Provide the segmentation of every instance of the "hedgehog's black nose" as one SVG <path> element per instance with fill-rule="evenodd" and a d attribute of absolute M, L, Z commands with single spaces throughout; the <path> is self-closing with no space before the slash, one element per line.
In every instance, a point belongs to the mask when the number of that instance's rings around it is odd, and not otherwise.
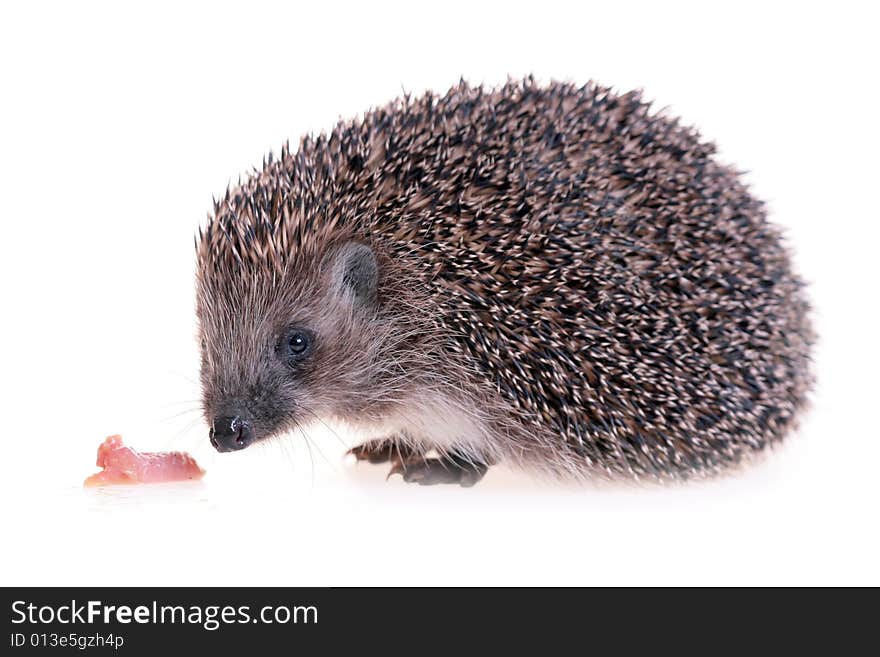
<path fill-rule="evenodd" d="M 219 417 L 214 419 L 209 435 L 211 443 L 219 452 L 224 452 L 240 450 L 246 447 L 253 442 L 254 434 L 250 422 L 237 417 Z"/>

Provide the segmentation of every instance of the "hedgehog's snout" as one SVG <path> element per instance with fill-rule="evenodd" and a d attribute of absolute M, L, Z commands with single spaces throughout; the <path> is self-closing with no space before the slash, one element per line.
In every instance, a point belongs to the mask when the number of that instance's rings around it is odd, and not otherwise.
<path fill-rule="evenodd" d="M 209 435 L 211 443 L 219 452 L 237 451 L 243 449 L 253 443 L 255 436 L 251 422 L 238 416 L 232 417 L 216 417 L 212 422 Z"/>

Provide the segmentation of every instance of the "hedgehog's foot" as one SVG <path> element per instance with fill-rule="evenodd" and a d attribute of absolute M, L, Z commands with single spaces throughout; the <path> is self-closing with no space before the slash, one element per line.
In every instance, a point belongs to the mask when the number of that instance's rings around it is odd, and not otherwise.
<path fill-rule="evenodd" d="M 347 454 L 352 454 L 359 461 L 367 461 L 375 464 L 388 462 L 390 461 L 396 464 L 405 459 L 409 459 L 415 457 L 415 451 L 410 447 L 392 439 L 379 439 L 377 440 L 369 440 L 349 450 Z"/>
<path fill-rule="evenodd" d="M 474 458 L 453 454 L 437 458 L 424 458 L 420 457 L 396 460 L 388 476 L 399 473 L 407 483 L 417 483 L 421 485 L 450 484 L 458 484 L 464 487 L 470 487 L 477 483 L 485 474 L 488 469 L 488 465 Z"/>

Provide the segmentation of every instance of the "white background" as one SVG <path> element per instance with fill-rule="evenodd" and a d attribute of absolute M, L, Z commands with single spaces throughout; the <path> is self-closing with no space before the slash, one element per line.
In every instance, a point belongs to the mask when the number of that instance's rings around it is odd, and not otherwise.
<path fill-rule="evenodd" d="M 443 3 L 387 5 L 318 3 L 282 9 L 254 4 L 160 5 L 7 3 L 0 12 L 0 261 L 2 286 L 2 491 L 0 584 L 136 584 L 880 584 L 878 561 L 878 275 L 878 171 L 877 17 L 867 15 L 872 3 L 595 3 Z M 385 477 L 381 467 L 345 465 L 341 456 L 354 437 L 310 430 L 311 451 L 301 435 L 238 454 L 213 454 L 199 413 L 193 293 L 193 233 L 227 183 L 260 163 L 265 152 L 409 91 L 445 90 L 460 78 L 492 84 L 529 74 L 584 83 L 591 77 L 624 91 L 637 86 L 720 145 L 722 159 L 749 171 L 748 179 L 787 231 L 799 269 L 810 282 L 821 340 L 815 353 L 820 384 L 802 430 L 761 464 L 739 475 L 703 484 L 673 487 L 577 487 L 534 482 L 526 475 L 495 469 L 474 489 L 412 487 Z M 190 449 L 209 471 L 203 484 L 82 490 L 102 437 L 118 432 L 139 449 Z"/>

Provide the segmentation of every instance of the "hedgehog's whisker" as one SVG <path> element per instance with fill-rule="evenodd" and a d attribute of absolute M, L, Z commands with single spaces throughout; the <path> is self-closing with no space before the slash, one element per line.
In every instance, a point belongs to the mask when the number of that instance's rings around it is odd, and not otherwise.
<path fill-rule="evenodd" d="M 175 370 L 170 370 L 169 373 L 182 378 L 188 382 L 196 386 L 199 386 L 199 382 L 198 382 L 189 376 L 179 371 Z"/>
<path fill-rule="evenodd" d="M 178 412 L 171 415 L 159 418 L 158 422 L 169 422 L 177 419 L 181 417 L 193 414 L 199 415 L 201 411 L 199 408 L 193 407 Z"/>
<path fill-rule="evenodd" d="M 291 450 L 291 446 L 288 441 L 282 438 L 275 442 L 277 442 L 287 461 L 290 467 L 292 472 L 295 472 L 295 456 Z"/>
<path fill-rule="evenodd" d="M 334 429 L 325 422 L 315 413 L 309 409 L 305 409 L 315 420 L 321 424 L 339 441 L 341 445 L 347 449 L 349 449 L 351 446 L 344 441 Z"/>
<path fill-rule="evenodd" d="M 200 418 L 196 417 L 188 422 L 183 428 L 178 431 L 170 438 L 165 440 L 163 444 L 166 448 L 175 445 L 183 440 L 188 443 L 191 442 L 191 438 L 195 435 L 190 433 L 195 426 L 199 421 Z"/>
<path fill-rule="evenodd" d="M 302 433 L 305 439 L 308 447 L 309 443 L 313 444 L 318 453 L 328 466 L 335 470 L 335 466 L 329 461 L 320 448 L 317 442 L 310 435 L 303 426 L 297 423 L 298 428 Z"/>
<path fill-rule="evenodd" d="M 310 443 L 306 434 L 299 423 L 294 419 L 294 423 L 301 433 L 306 439 L 305 443 L 307 447 L 309 455 L 311 468 L 311 486 L 314 487 L 315 475 L 315 471 L 313 455 Z"/>

